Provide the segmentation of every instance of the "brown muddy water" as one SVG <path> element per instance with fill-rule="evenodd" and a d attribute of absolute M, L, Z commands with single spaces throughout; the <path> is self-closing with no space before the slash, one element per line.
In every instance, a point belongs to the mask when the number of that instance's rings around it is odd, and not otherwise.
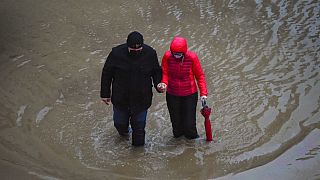
<path fill-rule="evenodd" d="M 48 0 L 0 0 L 0 9 L 0 179 L 44 179 L 48 180 L 65 179 L 216 179 L 320 179 L 320 37 L 320 2 L 316 0 L 220 0 L 216 1 L 198 0 L 171 1 L 167 0 L 114 0 L 76 1 Z M 112 47 L 125 42 L 127 34 L 135 29 L 144 35 L 146 43 L 152 46 L 157 50 L 159 61 L 175 35 L 187 37 L 190 49 L 197 53 L 205 71 L 209 92 L 208 101 L 213 110 L 211 118 L 216 142 L 206 143 L 202 115 L 197 113 L 197 127 L 201 137 L 196 140 L 176 139 L 172 137 L 171 126 L 164 95 L 154 93 L 153 104 L 148 113 L 146 144 L 143 148 L 131 148 L 130 140 L 120 138 L 113 127 L 111 106 L 104 105 L 99 98 L 101 70 L 105 59 Z"/>

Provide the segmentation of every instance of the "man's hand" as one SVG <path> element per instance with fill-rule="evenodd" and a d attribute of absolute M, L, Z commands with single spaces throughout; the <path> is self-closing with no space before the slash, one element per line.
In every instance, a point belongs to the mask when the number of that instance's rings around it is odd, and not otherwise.
<path fill-rule="evenodd" d="M 109 105 L 111 102 L 111 98 L 101 98 L 101 99 L 105 104 Z"/>
<path fill-rule="evenodd" d="M 157 89 L 162 93 L 166 91 L 167 87 L 168 86 L 164 83 L 160 83 L 157 85 Z"/>

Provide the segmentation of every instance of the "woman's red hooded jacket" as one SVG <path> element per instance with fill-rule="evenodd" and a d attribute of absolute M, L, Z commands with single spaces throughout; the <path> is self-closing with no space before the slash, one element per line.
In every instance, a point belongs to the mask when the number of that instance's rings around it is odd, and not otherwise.
<path fill-rule="evenodd" d="M 181 37 L 175 37 L 172 41 L 170 46 L 170 50 L 166 51 L 162 59 L 162 71 L 163 75 L 161 81 L 167 85 L 167 92 L 172 95 L 179 96 L 187 96 L 192 94 L 198 91 L 196 86 L 198 85 L 200 92 L 200 96 L 207 96 L 208 92 L 207 90 L 205 76 L 198 58 L 196 54 L 192 51 L 188 51 L 186 39 Z M 177 59 L 172 56 L 171 52 L 184 52 L 184 58 L 180 59 Z M 197 80 L 197 85 L 195 84 Z"/>

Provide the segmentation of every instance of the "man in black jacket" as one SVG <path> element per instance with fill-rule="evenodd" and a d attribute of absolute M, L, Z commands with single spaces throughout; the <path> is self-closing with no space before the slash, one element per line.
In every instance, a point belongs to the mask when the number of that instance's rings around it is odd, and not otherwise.
<path fill-rule="evenodd" d="M 121 136 L 127 136 L 130 131 L 129 124 L 130 123 L 132 130 L 132 145 L 137 146 L 145 145 L 145 130 L 147 111 L 152 102 L 152 87 L 153 85 L 158 92 L 157 86 L 160 82 L 162 77 L 161 70 L 156 52 L 153 48 L 143 43 L 143 36 L 138 32 L 134 31 L 129 34 L 127 38 L 127 43 L 114 47 L 108 56 L 102 71 L 101 84 L 101 95 L 102 101 L 109 105 L 111 101 L 113 105 L 113 115 L 114 125 Z"/>

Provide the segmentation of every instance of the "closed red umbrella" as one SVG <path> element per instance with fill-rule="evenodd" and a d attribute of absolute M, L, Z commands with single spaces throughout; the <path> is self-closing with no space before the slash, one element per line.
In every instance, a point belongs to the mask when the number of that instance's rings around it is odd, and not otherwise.
<path fill-rule="evenodd" d="M 207 141 L 211 141 L 213 140 L 212 135 L 211 123 L 210 120 L 211 108 L 208 107 L 205 100 L 203 101 L 202 102 L 202 107 L 201 111 L 200 111 L 202 115 L 203 115 L 205 119 L 204 123 L 206 134 L 206 139 Z"/>

